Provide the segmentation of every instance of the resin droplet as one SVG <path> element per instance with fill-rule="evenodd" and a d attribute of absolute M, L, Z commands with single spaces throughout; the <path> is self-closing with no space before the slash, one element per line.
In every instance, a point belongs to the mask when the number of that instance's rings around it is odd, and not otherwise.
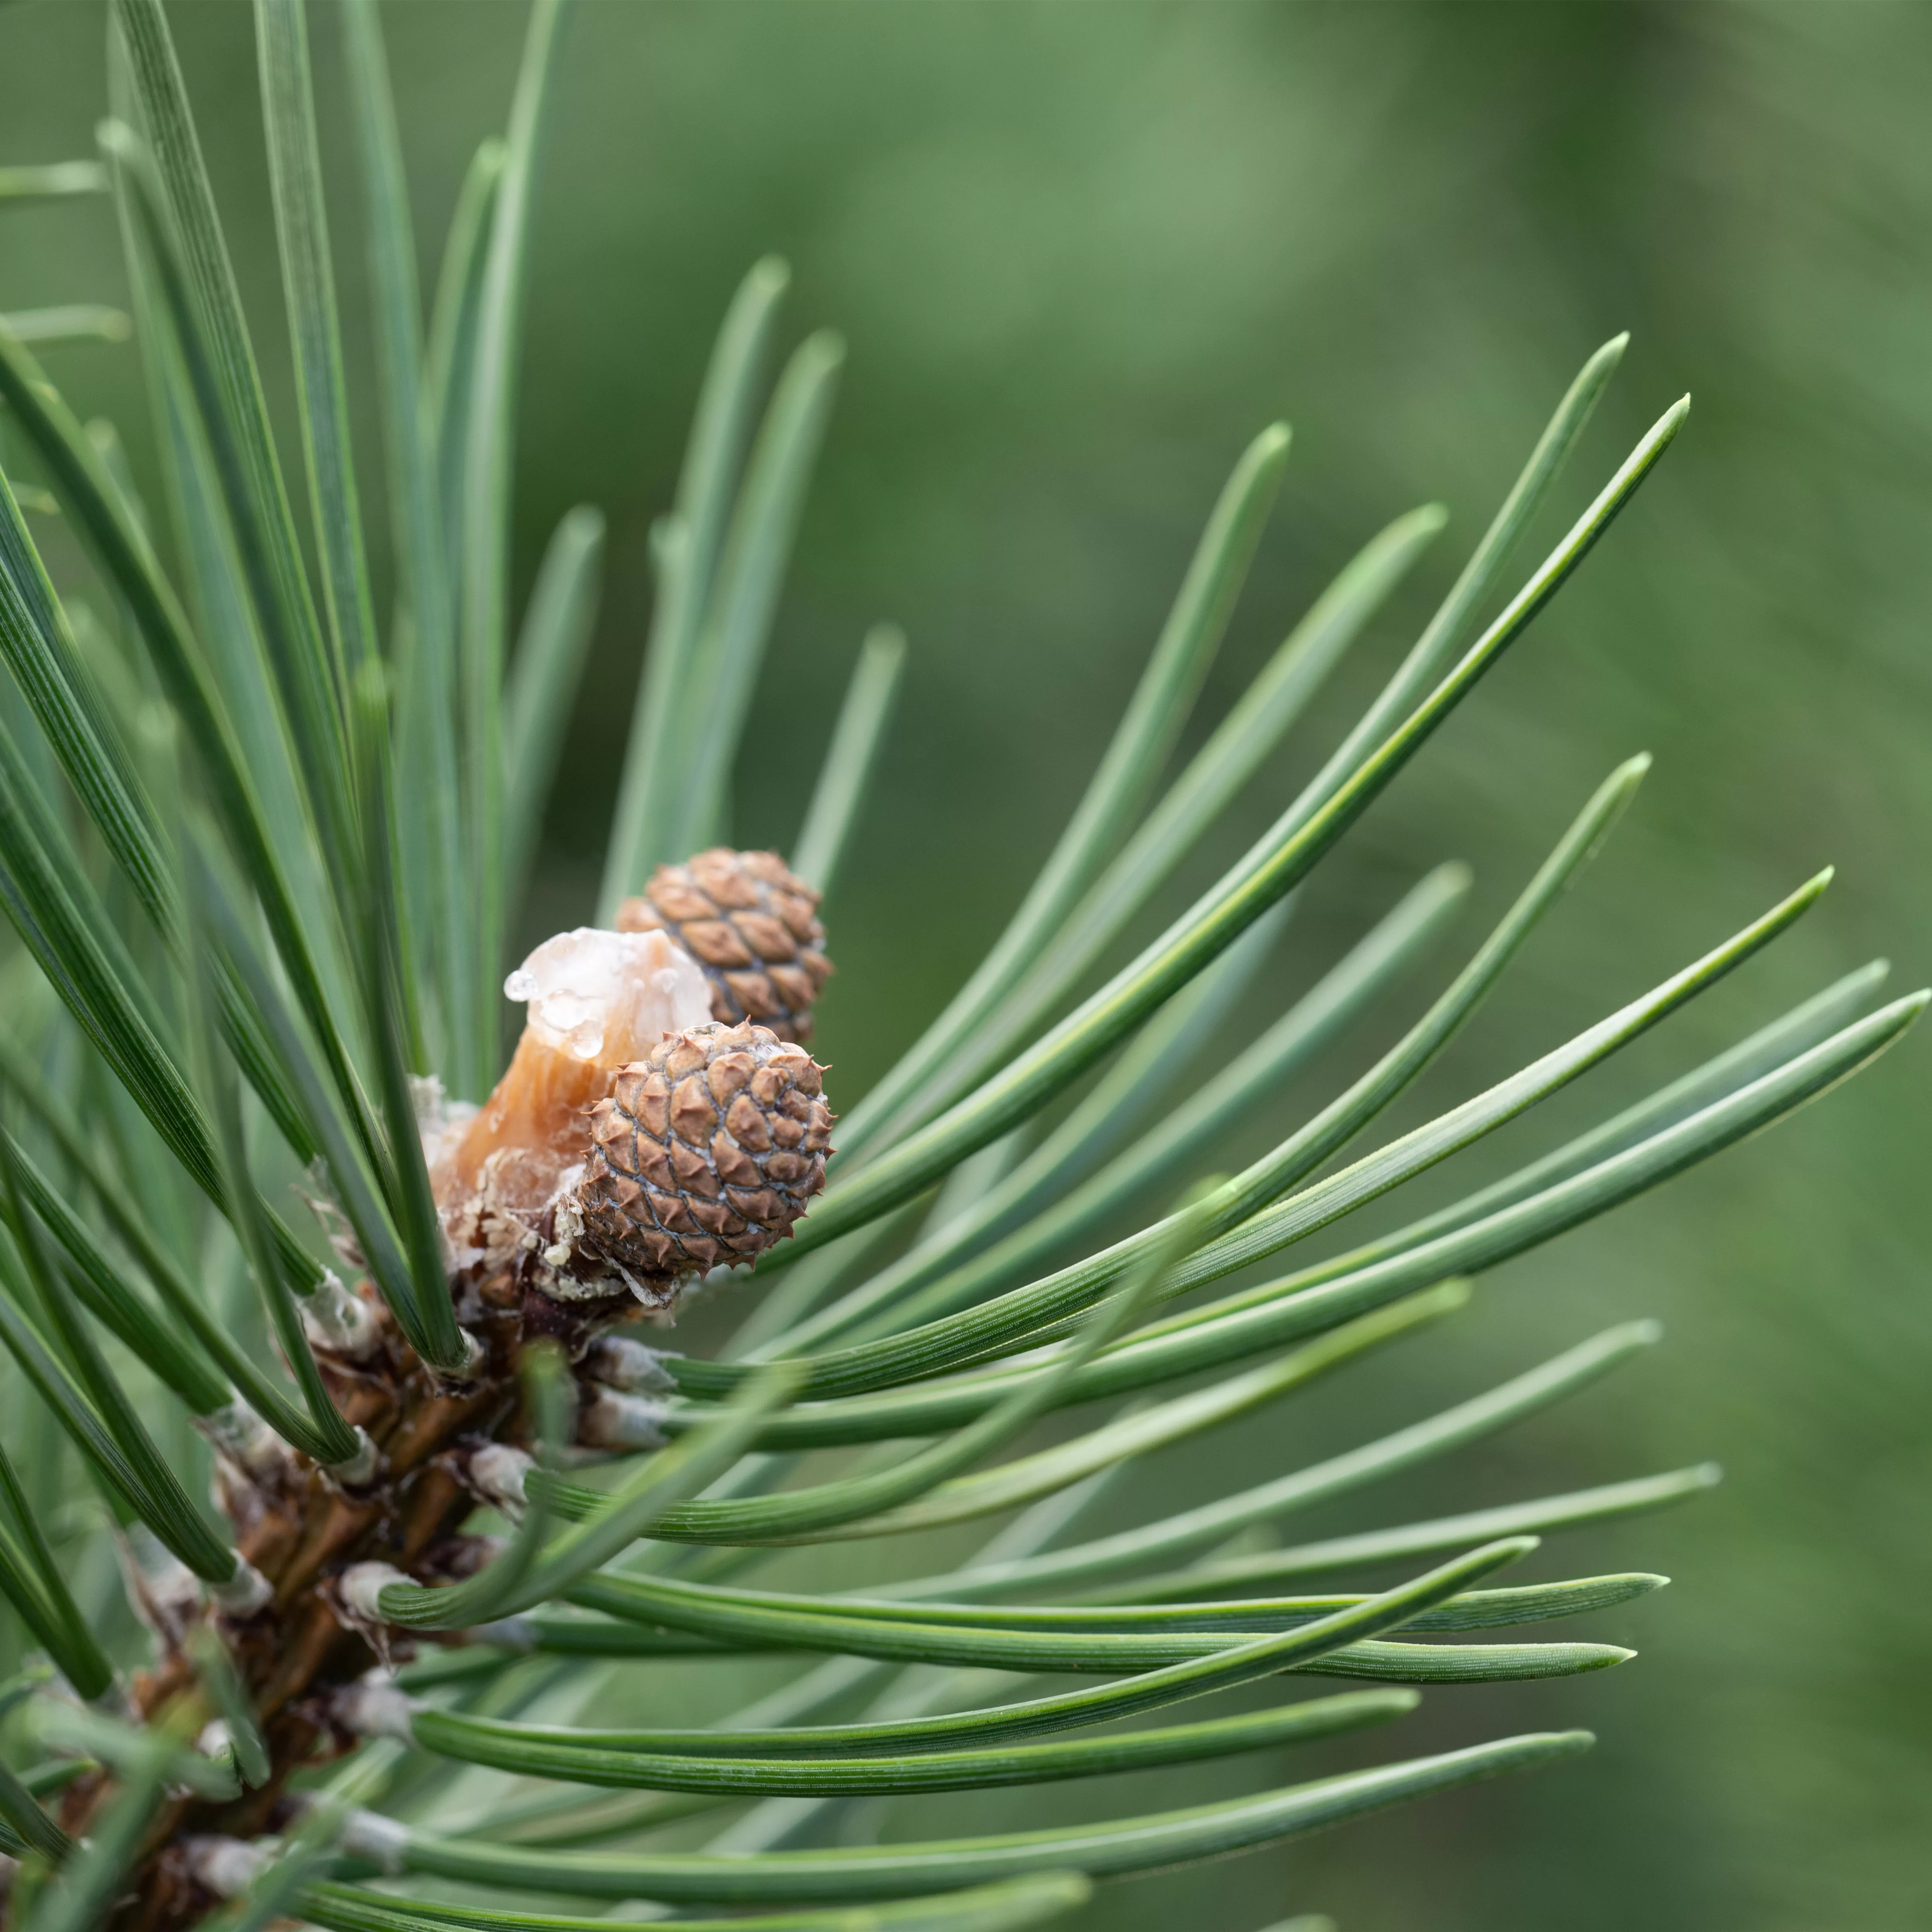
<path fill-rule="evenodd" d="M 662 1036 L 709 1019 L 710 988 L 698 962 L 663 932 L 622 933 L 584 927 L 546 940 L 505 982 L 506 997 L 527 1003 L 526 1024 L 509 1070 L 440 1163 L 435 1176 L 438 1198 L 446 1210 L 463 1210 L 483 1183 L 488 1167 L 492 1208 L 514 1214 L 536 1215 L 555 1194 L 565 1169 L 582 1159 L 586 1112 L 609 1093 L 618 1069 L 645 1054 Z"/>
<path fill-rule="evenodd" d="M 709 1017 L 709 983 L 692 955 L 661 934 L 631 933 L 581 928 L 554 936 L 539 946 L 505 982 L 505 997 L 528 1004 L 527 1027 L 541 1043 L 580 1060 L 621 1064 L 648 1050 L 664 1033 L 681 1030 Z"/>

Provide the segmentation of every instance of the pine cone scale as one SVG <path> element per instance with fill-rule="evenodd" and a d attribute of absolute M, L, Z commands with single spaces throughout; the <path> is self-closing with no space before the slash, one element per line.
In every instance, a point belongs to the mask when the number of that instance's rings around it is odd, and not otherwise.
<path fill-rule="evenodd" d="M 752 1097 L 742 1096 L 734 1101 L 726 1113 L 725 1124 L 738 1146 L 754 1154 L 767 1151 L 772 1144 L 764 1116 Z"/>
<path fill-rule="evenodd" d="M 790 961 L 796 954 L 796 942 L 778 917 L 748 910 L 739 914 L 732 930 L 751 946 L 756 956 L 768 962 Z"/>
<path fill-rule="evenodd" d="M 680 937 L 704 964 L 721 968 L 742 968 L 752 967 L 756 957 L 734 926 L 721 920 L 707 919 L 687 922 L 680 928 Z"/>

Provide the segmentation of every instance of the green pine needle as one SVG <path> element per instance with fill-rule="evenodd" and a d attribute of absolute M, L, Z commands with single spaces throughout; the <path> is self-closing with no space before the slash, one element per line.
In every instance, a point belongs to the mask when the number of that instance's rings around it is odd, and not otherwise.
<path fill-rule="evenodd" d="M 1306 1462 L 1223 1477 L 1182 1506 L 1149 1508 L 1157 1460 L 1343 1372 L 1468 1304 L 1478 1278 L 1789 1116 L 1885 1052 L 1930 995 L 1876 1005 L 1882 964 L 1854 973 L 1498 1178 L 1352 1232 L 1351 1217 L 1581 1082 L 1784 936 L 1818 902 L 1830 872 L 1486 1089 L 1396 1118 L 1634 804 L 1647 758 L 1605 779 L 1420 1016 L 1371 1055 L 1358 1039 L 1442 938 L 1471 884 L 1436 856 L 1395 905 L 1284 1007 L 1258 990 L 1306 882 L 1526 630 L 1650 476 L 1684 423 L 1688 401 L 1660 416 L 1511 596 L 1500 595 L 1625 347 L 1599 350 L 1558 404 L 1500 510 L 1393 674 L 1312 776 L 1276 797 L 1290 734 L 1349 650 L 1374 638 L 1445 514 L 1426 506 L 1372 536 L 1178 760 L 1184 736 L 1270 524 L 1290 436 L 1263 428 L 1237 462 L 1070 820 L 986 956 L 893 1069 L 844 1096 L 830 1189 L 754 1275 L 755 1310 L 715 1359 L 596 1333 L 609 1306 L 572 1307 L 545 1285 L 572 1252 L 563 1201 L 472 1225 L 445 1210 L 450 1103 L 488 1102 L 504 1062 L 504 950 L 566 753 L 598 617 L 602 514 L 572 508 L 557 526 L 525 607 L 512 608 L 516 430 L 547 128 L 565 107 L 562 0 L 536 0 L 502 135 L 469 167 L 428 312 L 376 0 L 346 0 L 339 128 L 314 87 L 304 0 L 256 0 L 266 178 L 278 246 L 296 439 L 278 442 L 267 394 L 280 388 L 280 321 L 258 332 L 246 312 L 161 0 L 113 0 L 102 160 L 0 170 L 0 203 L 112 192 L 128 258 L 130 314 L 83 302 L 0 316 L 0 393 L 28 479 L 0 478 L 0 1372 L 30 1455 L 0 1448 L 0 1840 L 29 1932 L 117 1923 L 116 1900 L 158 1895 L 154 1858 L 224 1900 L 212 1925 L 254 1932 L 295 1915 L 330 1932 L 572 1932 L 581 1900 L 782 1910 L 706 1922 L 772 1932 L 1004 1932 L 1077 1910 L 1094 1883 L 1234 1854 L 1586 1748 L 1587 1734 L 1552 1731 L 1259 1788 L 1252 1761 L 1406 1716 L 1429 1686 L 1558 1680 L 1634 1654 L 1527 1627 L 1635 1604 L 1666 1580 L 1648 1572 L 1496 1582 L 1539 1538 L 1674 1506 L 1718 1480 L 1709 1465 L 1403 1520 L 1370 1486 L 1428 1466 L 1564 1401 L 1658 1342 L 1629 1320 L 1494 1386 Z M 675 497 L 652 533 L 656 589 L 596 910 L 607 924 L 661 865 L 730 837 L 738 764 L 845 357 L 823 328 L 788 340 L 788 269 L 753 266 L 730 305 L 699 398 Z M 904 637 L 874 628 L 844 684 L 790 862 L 837 913 L 884 772 L 918 783 L 896 706 Z M 166 530 L 103 422 L 84 425 L 32 352 L 132 330 L 154 413 Z M 841 1830 L 849 1800 L 1038 1786 L 1032 1829 L 933 1839 Z M 391 582 L 351 440 L 352 343 L 338 302 L 338 248 L 366 253 Z M 1226 1760 L 1242 1796 L 1096 1822 L 1065 1822 L 1049 1787 Z M 1274 822 L 1216 880 L 1191 868 L 1251 793 Z M 1228 1137 L 1264 1102 L 1293 1109 L 1273 1145 L 1209 1176 Z M 354 1748 L 304 1810 L 285 1786 L 329 1728 Z M 710 1686 L 802 1656 L 779 1688 L 739 1708 Z M 710 1716 L 636 1721 L 678 1672 Z M 1363 1513 L 1314 1540 L 1270 1540 L 1320 1504 Z M 1246 1686 L 1249 1702 L 1120 1729 L 1118 1722 Z M 652 1834 L 748 1800 L 706 1846 Z M 1151 936 L 1142 922 L 1178 878 L 1193 900 Z M 890 994 L 854 971 L 842 1024 Z M 1292 1680 L 1334 1676 L 1367 1687 L 1298 1700 Z M 325 206 L 339 146 L 360 197 Z"/>

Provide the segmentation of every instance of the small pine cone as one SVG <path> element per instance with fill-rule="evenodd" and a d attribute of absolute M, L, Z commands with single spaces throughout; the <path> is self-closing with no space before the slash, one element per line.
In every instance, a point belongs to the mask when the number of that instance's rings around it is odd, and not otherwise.
<path fill-rule="evenodd" d="M 823 1184 L 833 1117 L 822 1096 L 822 1069 L 800 1048 L 750 1022 L 729 1027 L 713 1022 L 664 1037 L 646 1058 L 621 1069 L 612 1094 L 590 1113 L 591 1148 L 575 1202 L 583 1249 L 634 1274 L 664 1280 L 701 1273 L 717 1264 L 748 1262 L 788 1233 Z"/>
<path fill-rule="evenodd" d="M 641 897 L 624 901 L 616 921 L 620 932 L 666 931 L 700 962 L 710 984 L 712 1016 L 726 1024 L 754 1020 L 785 1040 L 805 1041 L 811 1037 L 813 1006 L 833 969 L 824 950 L 826 935 L 816 914 L 820 895 L 788 871 L 777 854 L 716 848 L 699 854 L 684 865 L 658 866 Z"/>

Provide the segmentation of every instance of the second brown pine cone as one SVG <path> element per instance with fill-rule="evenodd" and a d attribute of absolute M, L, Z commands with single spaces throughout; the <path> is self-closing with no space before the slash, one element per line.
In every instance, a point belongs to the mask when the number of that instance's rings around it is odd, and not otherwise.
<path fill-rule="evenodd" d="M 590 1153 L 575 1196 L 583 1247 L 634 1274 L 667 1280 L 702 1273 L 721 1263 L 748 1262 L 785 1235 L 823 1185 L 833 1118 L 822 1096 L 823 1070 L 802 1048 L 752 1023 L 728 1028 L 715 1022 L 664 1038 L 646 1058 L 620 1071 L 614 1093 L 590 1112 Z"/>
<path fill-rule="evenodd" d="M 767 1027 L 782 1039 L 805 1041 L 811 1038 L 813 1006 L 833 969 L 824 952 L 826 933 L 816 914 L 820 895 L 789 871 L 776 853 L 713 848 L 682 864 L 658 866 L 641 896 L 624 901 L 617 914 L 616 926 L 622 932 L 664 931 L 699 962 L 711 986 L 712 1016 L 728 1024 L 751 1020 Z"/>

